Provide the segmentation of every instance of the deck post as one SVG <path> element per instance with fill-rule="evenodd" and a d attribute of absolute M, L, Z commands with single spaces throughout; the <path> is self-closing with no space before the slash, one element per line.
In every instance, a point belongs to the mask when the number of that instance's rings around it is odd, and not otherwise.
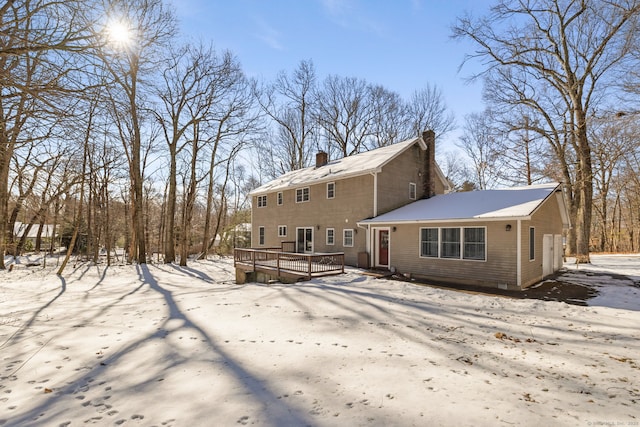
<path fill-rule="evenodd" d="M 312 255 L 308 255 L 308 280 L 311 280 L 312 278 Z"/>
<path fill-rule="evenodd" d="M 277 256 L 277 272 L 278 278 L 280 275 L 280 267 L 281 253 L 278 253 Z"/>

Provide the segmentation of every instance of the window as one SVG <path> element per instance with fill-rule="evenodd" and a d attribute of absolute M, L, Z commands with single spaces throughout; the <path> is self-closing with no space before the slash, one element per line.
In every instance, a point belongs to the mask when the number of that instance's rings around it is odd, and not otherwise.
<path fill-rule="evenodd" d="M 278 227 L 278 237 L 286 237 L 287 235 L 287 226 L 285 225 L 281 225 L 279 226 Z"/>
<path fill-rule="evenodd" d="M 463 257 L 464 259 L 485 260 L 486 249 L 485 236 L 485 228 L 475 227 L 477 228 L 464 228 L 464 246 Z"/>
<path fill-rule="evenodd" d="M 261 245 L 261 246 L 265 244 L 265 228 L 266 227 L 263 226 L 259 227 L 259 245 Z"/>
<path fill-rule="evenodd" d="M 530 226 L 529 231 L 529 260 L 535 260 L 535 228 Z"/>
<path fill-rule="evenodd" d="M 421 248 L 420 257 L 438 257 L 438 228 L 421 228 Z"/>
<path fill-rule="evenodd" d="M 443 258 L 460 258 L 460 228 L 441 228 L 441 249 L 440 256 Z"/>
<path fill-rule="evenodd" d="M 335 183 L 333 182 L 329 183 L 327 183 L 327 199 L 333 199 L 335 196 Z"/>
<path fill-rule="evenodd" d="M 486 261 L 486 231 L 485 227 L 458 227 L 454 228 L 420 228 L 420 257 L 426 257 L 475 260 Z"/>
<path fill-rule="evenodd" d="M 343 232 L 343 246 L 348 247 L 353 247 L 354 245 L 354 240 L 353 236 L 354 234 L 354 230 L 352 229 L 344 229 Z"/>
<path fill-rule="evenodd" d="M 414 183 L 409 183 L 409 197 L 411 200 L 415 200 L 416 198 L 416 184 Z"/>
<path fill-rule="evenodd" d="M 267 196 L 265 195 L 261 196 L 257 196 L 257 203 L 258 207 L 266 207 L 267 205 Z"/>
<path fill-rule="evenodd" d="M 326 244 L 329 245 L 334 245 L 335 243 L 335 230 L 332 228 L 327 228 L 326 231 Z"/>
<path fill-rule="evenodd" d="M 309 187 L 304 187 L 306 188 L 301 188 L 296 190 L 296 202 L 298 203 L 305 202 L 309 201 Z"/>
<path fill-rule="evenodd" d="M 283 194 L 282 192 L 278 192 L 277 195 L 277 205 L 282 205 L 283 203 Z"/>

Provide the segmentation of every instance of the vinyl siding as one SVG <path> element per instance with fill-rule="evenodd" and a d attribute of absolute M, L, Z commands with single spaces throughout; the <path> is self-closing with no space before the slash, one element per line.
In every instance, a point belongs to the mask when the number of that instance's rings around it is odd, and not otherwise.
<path fill-rule="evenodd" d="M 468 221 L 421 224 L 417 223 L 405 224 L 395 224 L 396 230 L 390 233 L 390 266 L 395 267 L 398 272 L 434 282 L 494 287 L 506 286 L 511 289 L 518 289 L 517 272 L 517 219 L 494 221 Z M 542 280 L 542 242 L 544 234 L 562 235 L 563 230 L 557 201 L 554 195 L 548 199 L 534 214 L 531 220 L 521 220 L 521 287 L 527 287 Z M 486 227 L 486 261 L 420 257 L 420 228 L 442 228 L 459 227 Z M 529 261 L 529 226 L 535 226 L 535 261 Z M 394 224 L 375 224 L 381 227 L 393 227 Z M 511 225 L 510 231 L 506 230 L 507 224 Z"/>
<path fill-rule="evenodd" d="M 283 205 L 276 205 L 277 192 L 267 194 L 267 207 L 252 209 L 252 227 L 255 234 L 259 226 L 265 226 L 265 247 L 277 247 L 284 241 L 296 241 L 296 227 L 313 227 L 314 252 L 344 252 L 346 265 L 356 265 L 358 252 L 366 251 L 366 234 L 363 229 L 359 231 L 355 222 L 373 216 L 373 188 L 374 180 L 372 174 L 335 181 L 335 195 L 333 199 L 327 199 L 326 182 L 309 186 L 310 198 L 308 202 L 296 203 L 296 188 L 283 191 Z M 343 229 L 354 229 L 354 247 L 343 247 Z M 326 245 L 326 228 L 335 228 L 335 245 Z M 288 231 L 287 237 L 278 237 L 278 225 L 287 225 Z M 257 239 L 253 239 L 252 247 L 259 248 Z M 253 202 L 257 207 L 255 195 Z"/>
<path fill-rule="evenodd" d="M 522 221 L 521 233 L 522 237 L 522 286 L 526 287 L 536 283 L 543 279 L 543 235 L 548 234 L 558 235 L 563 233 L 560 217 L 560 211 L 554 194 L 535 212 L 530 221 Z M 530 261 L 529 258 L 529 227 L 535 227 L 535 259 Z"/>
<path fill-rule="evenodd" d="M 421 199 L 424 195 L 424 186 L 422 180 L 424 174 L 426 157 L 425 152 L 417 145 L 408 149 L 382 168 L 382 172 L 378 176 L 378 209 L 377 216 L 385 213 L 414 201 L 409 198 L 409 184 L 412 182 L 416 184 L 416 199 Z"/>
<path fill-rule="evenodd" d="M 396 231 L 390 233 L 390 265 L 394 267 L 401 273 L 407 273 L 436 282 L 469 284 L 495 287 L 499 284 L 515 287 L 517 283 L 517 274 L 515 266 L 516 239 L 515 226 L 509 231 L 505 231 L 505 227 L 508 222 L 477 222 L 472 221 L 456 223 L 410 224 L 396 225 Z M 420 257 L 420 228 L 427 228 L 476 227 L 486 227 L 486 261 Z"/>

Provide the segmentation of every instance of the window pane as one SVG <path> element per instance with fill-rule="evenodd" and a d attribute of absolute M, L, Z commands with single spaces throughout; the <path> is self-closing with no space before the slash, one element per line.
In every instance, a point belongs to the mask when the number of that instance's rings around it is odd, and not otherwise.
<path fill-rule="evenodd" d="M 441 258 L 460 258 L 460 228 L 443 228 L 441 231 L 442 240 L 441 243 Z"/>
<path fill-rule="evenodd" d="M 535 259 L 535 230 L 532 226 L 529 230 L 529 253 L 530 251 L 529 257 L 530 261 Z"/>
<path fill-rule="evenodd" d="M 464 253 L 463 258 L 467 259 L 484 260 L 485 258 L 485 228 L 464 228 Z"/>
<path fill-rule="evenodd" d="M 438 257 L 438 228 L 429 228 L 427 229 L 421 229 L 421 256 L 426 257 Z"/>
<path fill-rule="evenodd" d="M 349 229 L 348 230 L 344 230 L 343 241 L 344 246 L 348 246 L 349 247 L 353 246 L 353 230 Z"/>

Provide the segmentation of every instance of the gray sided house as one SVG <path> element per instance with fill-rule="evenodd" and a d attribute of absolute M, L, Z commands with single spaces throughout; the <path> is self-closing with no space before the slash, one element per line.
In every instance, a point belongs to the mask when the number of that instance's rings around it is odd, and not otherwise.
<path fill-rule="evenodd" d="M 358 222 L 369 242 L 375 242 L 378 235 L 383 233 L 389 236 L 383 256 L 389 260 L 389 267 L 409 276 L 447 283 L 496 287 L 507 289 L 522 289 L 538 282 L 557 271 L 563 264 L 563 233 L 570 227 L 568 210 L 561 186 L 554 183 L 507 189 L 452 193 L 421 200 L 382 215 Z M 373 254 L 380 250 L 374 243 L 366 248 Z"/>
<path fill-rule="evenodd" d="M 389 268 L 389 261 L 380 250 L 372 252 L 370 247 L 384 247 L 390 235 L 383 232 L 373 235 L 357 225 L 361 221 L 381 215 L 421 199 L 449 191 L 449 184 L 435 161 L 435 140 L 433 132 L 427 131 L 420 137 L 337 160 L 329 160 L 326 153 L 318 153 L 315 166 L 290 172 L 253 190 L 250 194 L 252 201 L 252 221 L 251 246 L 256 249 L 278 247 L 289 241 L 287 247 L 294 247 L 296 252 L 317 253 L 344 252 L 346 265 L 365 267 L 374 266 Z"/>

